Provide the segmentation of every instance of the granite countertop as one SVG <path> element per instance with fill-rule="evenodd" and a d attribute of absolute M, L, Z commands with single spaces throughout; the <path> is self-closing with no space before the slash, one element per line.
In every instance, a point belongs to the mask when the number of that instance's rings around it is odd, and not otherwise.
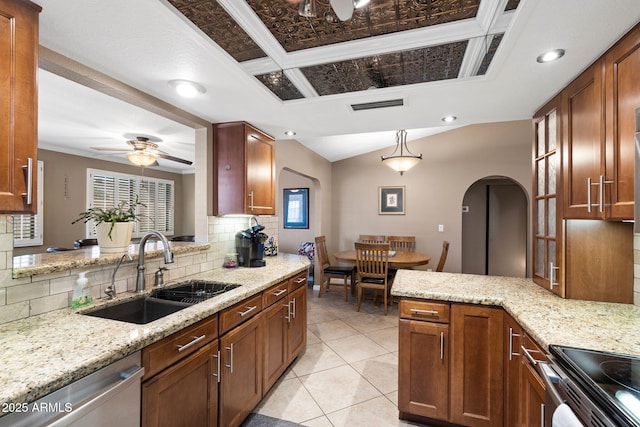
<path fill-rule="evenodd" d="M 416 270 L 399 270 L 396 276 L 390 293 L 395 296 L 464 303 L 497 306 L 504 308 L 544 349 L 553 344 L 640 356 L 640 308 L 634 305 L 562 299 L 535 284 L 531 279 L 446 273 L 427 272 Z"/>
<path fill-rule="evenodd" d="M 3 324 L 0 330 L 0 405 L 7 403 L 28 403 L 101 368 L 115 361 L 265 289 L 308 268 L 310 260 L 303 256 L 280 253 L 277 257 L 266 257 L 267 267 L 256 268 L 219 269 L 180 279 L 201 279 L 243 285 L 221 295 L 144 325 L 140 325 L 82 315 L 76 310 L 69 308 Z M 116 301 L 137 297 L 131 293 L 122 293 Z M 95 303 L 90 309 L 100 305 Z M 98 300 L 103 303 L 114 303 Z"/>
<path fill-rule="evenodd" d="M 17 279 L 31 276 L 47 274 L 86 267 L 116 264 L 119 260 L 123 253 L 101 253 L 99 246 L 91 246 L 81 249 L 51 253 L 45 253 L 17 256 L 13 258 L 13 278 Z M 210 243 L 174 242 L 170 242 L 171 251 L 176 255 L 206 250 L 210 248 Z M 145 255 L 147 259 L 163 256 L 163 244 L 156 240 L 145 243 Z M 138 259 L 139 244 L 130 244 L 128 251 L 133 261 Z"/>

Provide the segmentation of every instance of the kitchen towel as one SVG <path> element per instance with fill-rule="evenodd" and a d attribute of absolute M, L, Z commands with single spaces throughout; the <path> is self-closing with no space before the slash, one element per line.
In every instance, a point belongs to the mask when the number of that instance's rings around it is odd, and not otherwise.
<path fill-rule="evenodd" d="M 556 409 L 553 413 L 552 418 L 552 427 L 583 427 L 583 425 L 571 409 L 566 403 L 561 403 Z"/>

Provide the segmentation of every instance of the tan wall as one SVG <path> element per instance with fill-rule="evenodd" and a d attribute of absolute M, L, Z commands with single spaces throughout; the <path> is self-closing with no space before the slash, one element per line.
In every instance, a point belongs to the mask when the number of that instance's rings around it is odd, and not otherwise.
<path fill-rule="evenodd" d="M 469 126 L 414 141 L 408 135 L 410 151 L 423 154 L 424 160 L 403 176 L 381 164 L 380 155 L 389 155 L 393 147 L 333 163 L 332 211 L 332 239 L 335 243 L 333 249 L 345 250 L 352 247 L 359 234 L 415 235 L 417 240 L 417 250 L 431 255 L 434 260 L 428 267 L 434 269 L 441 251 L 442 240 L 447 239 L 451 244 L 444 271 L 461 272 L 461 241 L 462 217 L 461 208 L 465 192 L 477 180 L 491 176 L 509 177 L 521 185 L 527 192 L 527 201 L 530 208 L 531 168 L 531 120 L 516 121 Z M 405 186 L 406 215 L 378 215 L 378 194 L 380 186 Z M 438 224 L 444 225 L 444 232 L 438 232 Z"/>
<path fill-rule="evenodd" d="M 38 159 L 44 161 L 44 245 L 37 247 L 14 248 L 14 256 L 26 254 L 44 252 L 47 247 L 73 247 L 73 240 L 85 237 L 85 225 L 81 222 L 71 224 L 77 217 L 79 212 L 86 210 L 86 169 L 91 168 L 133 174 L 140 174 L 141 168 L 124 164 L 40 149 L 38 153 Z M 175 219 L 176 235 L 185 234 L 193 234 L 192 229 L 190 233 L 184 231 L 183 225 L 185 217 L 185 213 L 181 208 L 186 205 L 182 187 L 183 175 L 148 169 L 144 169 L 144 176 L 173 180 L 175 184 Z"/>

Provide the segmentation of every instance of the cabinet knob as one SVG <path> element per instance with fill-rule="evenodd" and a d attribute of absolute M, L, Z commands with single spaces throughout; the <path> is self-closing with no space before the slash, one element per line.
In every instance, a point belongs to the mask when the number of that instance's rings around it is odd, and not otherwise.
<path fill-rule="evenodd" d="M 227 171 L 231 170 L 231 166 L 228 164 L 225 165 L 225 170 Z"/>

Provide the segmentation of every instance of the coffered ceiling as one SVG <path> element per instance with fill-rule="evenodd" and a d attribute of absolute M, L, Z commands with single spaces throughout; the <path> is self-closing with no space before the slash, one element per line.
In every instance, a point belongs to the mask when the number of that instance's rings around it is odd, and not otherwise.
<path fill-rule="evenodd" d="M 82 0 L 34 0 L 42 6 L 40 44 L 209 122 L 246 120 L 281 141 L 289 128 L 297 133 L 293 138 L 327 159 L 332 161 L 394 145 L 396 129 L 408 129 L 408 141 L 468 124 L 525 119 L 640 20 L 640 3 L 636 0 L 562 0 L 373 0 L 344 22 L 337 19 L 328 0 L 317 0 L 317 16 L 309 19 L 298 15 L 298 6 L 283 0 Z M 153 118 L 146 122 L 139 114 L 127 114 L 127 106 L 98 107 L 100 102 L 94 93 L 86 102 L 80 88 L 73 98 L 64 95 L 70 90 L 50 75 L 41 82 L 40 90 L 47 100 L 41 107 L 40 141 L 51 146 L 73 145 L 68 141 L 76 141 L 74 150 L 86 150 L 81 141 L 124 144 L 122 135 L 134 133 L 152 134 L 180 148 L 193 143 L 190 132 L 169 121 L 164 127 Z M 207 93 L 189 100 L 178 97 L 167 83 L 171 79 L 188 79 L 203 85 Z M 537 64 L 535 56 L 550 48 L 564 48 L 568 54 L 555 64 Z M 453 126 L 444 124 L 441 119 L 448 114 L 459 117 Z M 103 123 L 101 117 L 113 117 L 109 123 Z M 369 109 L 370 105 L 386 107 Z"/>

